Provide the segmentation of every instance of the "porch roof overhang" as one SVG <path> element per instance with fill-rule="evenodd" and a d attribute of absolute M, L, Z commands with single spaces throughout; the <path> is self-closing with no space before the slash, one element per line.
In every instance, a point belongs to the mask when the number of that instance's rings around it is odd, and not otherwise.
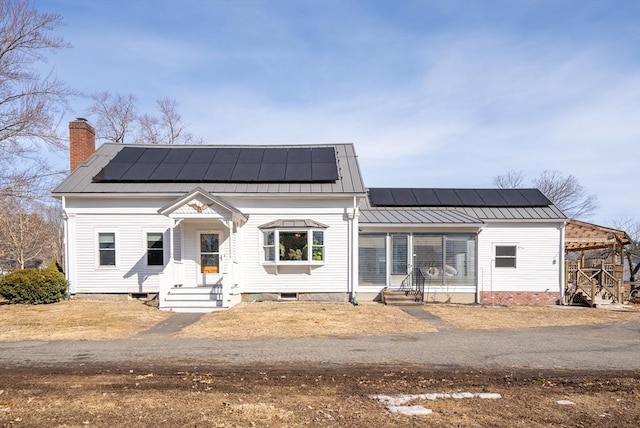
<path fill-rule="evenodd" d="M 299 229 L 310 228 L 320 228 L 325 229 L 329 227 L 329 226 L 311 219 L 280 219 L 272 221 L 257 227 L 260 229 L 280 229 L 285 228 L 294 229 L 301 228 Z"/>
<path fill-rule="evenodd" d="M 206 200 L 206 204 L 196 205 L 189 205 L 200 214 L 206 215 L 203 211 L 210 208 L 219 213 L 222 211 L 226 217 L 230 217 L 234 220 L 245 222 L 248 220 L 248 217 L 235 207 L 220 198 L 213 195 L 201 188 L 197 187 L 188 193 L 178 198 L 172 202 L 159 209 L 158 213 L 162 215 L 179 218 L 183 217 L 185 218 L 193 216 L 191 215 L 180 214 L 176 212 L 194 199 Z"/>
<path fill-rule="evenodd" d="M 621 247 L 632 242 L 627 232 L 607 227 L 576 220 L 569 220 L 565 227 L 565 251 L 579 251 L 608 248 L 617 246 Z"/>
<path fill-rule="evenodd" d="M 481 219 L 457 210 L 422 210 L 400 209 L 364 209 L 360 211 L 360 218 L 359 223 L 365 226 L 372 226 L 376 225 L 385 226 L 418 227 L 463 227 L 480 228 L 484 223 Z"/>

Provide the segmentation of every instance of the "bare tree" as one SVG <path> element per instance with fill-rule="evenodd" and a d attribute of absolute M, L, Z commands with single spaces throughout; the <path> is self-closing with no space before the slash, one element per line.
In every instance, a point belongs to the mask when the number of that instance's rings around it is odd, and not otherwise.
<path fill-rule="evenodd" d="M 493 177 L 493 183 L 496 187 L 504 189 L 509 188 L 521 188 L 524 181 L 524 174 L 522 170 L 517 171 L 511 170 L 505 174 Z"/>
<path fill-rule="evenodd" d="M 187 130 L 187 126 L 178 112 L 176 100 L 168 98 L 163 98 L 156 101 L 158 109 L 158 115 L 145 114 L 137 115 L 136 98 L 133 94 L 124 95 L 101 92 L 91 96 L 93 102 L 90 108 L 90 112 L 94 117 L 97 138 L 116 143 L 134 142 L 152 144 L 184 144 L 198 142 Z"/>
<path fill-rule="evenodd" d="M 67 98 L 76 93 L 54 77 L 52 73 L 42 77 L 37 70 L 39 66 L 48 60 L 46 54 L 70 46 L 60 37 L 53 36 L 52 32 L 63 24 L 61 16 L 53 13 L 42 13 L 30 6 L 28 0 L 0 0 L 0 157 L 27 157 L 37 151 L 38 144 L 43 142 L 51 148 L 60 149 L 65 148 L 65 139 L 57 130 L 58 120 L 67 107 Z"/>
<path fill-rule="evenodd" d="M 137 101 L 136 97 L 131 94 L 124 95 L 118 94 L 114 95 L 107 91 L 95 93 L 91 95 L 92 103 L 89 108 L 89 112 L 96 117 L 95 123 L 96 137 L 102 139 L 115 143 L 125 143 L 125 138 L 129 136 L 131 131 L 136 125 L 138 118 L 135 105 Z"/>
<path fill-rule="evenodd" d="M 628 234 L 631 239 L 631 243 L 623 247 L 623 256 L 626 260 L 629 267 L 630 281 L 633 282 L 637 280 L 640 269 L 640 220 L 636 219 L 628 219 L 624 220 L 614 220 L 612 223 L 614 228 L 624 231 Z"/>
<path fill-rule="evenodd" d="M 588 218 L 594 214 L 598 207 L 597 196 L 594 194 L 589 194 L 574 175 L 563 176 L 560 172 L 545 170 L 541 175 L 534 179 L 532 185 L 540 190 L 550 200 L 566 215 L 570 218 Z M 523 187 L 524 175 L 522 171 L 509 171 L 508 173 L 494 177 L 494 184 L 499 188 L 518 188 Z"/>
<path fill-rule="evenodd" d="M 60 250 L 57 245 L 60 232 L 58 223 L 50 221 L 53 208 L 28 198 L 12 197 L 6 197 L 0 203 L 0 253 L 4 262 L 10 261 L 16 267 L 23 269 L 31 262 L 39 260 L 45 261 L 60 258 Z"/>
<path fill-rule="evenodd" d="M 597 196 L 594 194 L 589 194 L 579 182 L 575 176 L 569 175 L 565 177 L 558 171 L 549 171 L 545 170 L 539 177 L 534 180 L 535 186 L 544 194 L 566 215 L 571 218 L 589 218 L 594 214 L 598 207 Z"/>

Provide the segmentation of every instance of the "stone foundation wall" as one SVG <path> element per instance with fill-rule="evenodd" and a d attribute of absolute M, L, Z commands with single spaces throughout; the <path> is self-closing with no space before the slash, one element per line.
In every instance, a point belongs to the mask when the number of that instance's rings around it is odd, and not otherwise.
<path fill-rule="evenodd" d="M 510 305 L 552 305 L 559 304 L 560 292 L 481 292 L 481 303 L 487 305 L 487 304 Z"/>

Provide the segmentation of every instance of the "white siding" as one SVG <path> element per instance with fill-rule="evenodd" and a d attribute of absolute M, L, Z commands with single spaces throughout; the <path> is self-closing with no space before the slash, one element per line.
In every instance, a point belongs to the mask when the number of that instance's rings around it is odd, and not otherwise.
<path fill-rule="evenodd" d="M 146 249 L 146 231 L 164 231 L 165 265 L 168 260 L 169 236 L 168 229 L 172 223 L 170 219 L 156 214 L 120 215 L 79 214 L 75 217 L 73 243 L 75 252 L 71 266 L 76 268 L 71 276 L 75 293 L 119 293 L 142 292 L 158 292 L 158 275 L 165 268 L 162 266 L 147 266 Z M 116 237 L 116 266 L 99 266 L 97 237 L 99 232 L 114 232 Z"/>
<path fill-rule="evenodd" d="M 243 228 L 243 243 L 242 247 L 243 279 L 242 292 L 247 293 L 272 292 L 272 293 L 289 292 L 348 292 L 348 234 L 347 221 L 343 220 L 342 215 L 330 214 L 309 214 L 304 218 L 309 218 L 329 226 L 324 232 L 325 250 L 325 259 L 323 265 L 301 266 L 280 265 L 276 267 L 263 263 L 261 233 L 258 226 L 277 219 L 300 218 L 299 216 L 290 216 L 257 215 L 251 216 L 249 221 Z"/>
<path fill-rule="evenodd" d="M 560 270 L 563 258 L 561 246 L 561 238 L 562 230 L 560 226 L 555 224 L 530 225 L 498 224 L 489 224 L 484 226 L 478 237 L 478 285 L 481 291 L 492 291 L 496 292 L 505 291 L 530 292 L 560 292 L 561 286 Z M 495 245 L 514 245 L 517 249 L 516 268 L 495 267 Z"/>

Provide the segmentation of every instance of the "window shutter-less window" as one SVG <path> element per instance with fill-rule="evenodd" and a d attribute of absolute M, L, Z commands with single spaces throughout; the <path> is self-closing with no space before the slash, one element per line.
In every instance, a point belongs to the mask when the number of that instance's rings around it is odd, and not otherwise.
<path fill-rule="evenodd" d="M 407 274 L 408 270 L 408 238 L 406 234 L 391 234 L 392 246 L 392 274 Z"/>

